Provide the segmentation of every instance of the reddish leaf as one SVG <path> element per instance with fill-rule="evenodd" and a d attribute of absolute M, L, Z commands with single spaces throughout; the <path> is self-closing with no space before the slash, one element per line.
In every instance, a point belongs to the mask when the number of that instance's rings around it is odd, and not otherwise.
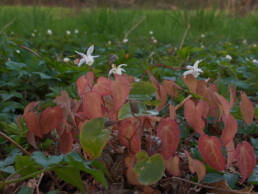
<path fill-rule="evenodd" d="M 232 140 L 225 146 L 227 153 L 227 166 L 225 167 L 230 168 L 232 163 L 235 161 L 235 157 L 234 154 L 235 150 L 234 141 Z"/>
<path fill-rule="evenodd" d="M 160 85 L 153 75 L 151 74 L 149 70 L 147 70 L 147 73 L 150 79 L 153 84 L 157 89 L 157 91 L 158 93 L 160 89 Z"/>
<path fill-rule="evenodd" d="M 215 93 L 215 95 L 219 101 L 221 106 L 222 106 L 222 108 L 226 117 L 229 115 L 231 107 L 229 102 L 222 96 L 217 93 Z"/>
<path fill-rule="evenodd" d="M 234 108 L 233 107 L 236 101 L 236 92 L 233 86 L 233 85 L 228 86 L 230 87 L 230 108 Z"/>
<path fill-rule="evenodd" d="M 228 116 L 224 116 L 223 119 L 224 124 L 224 128 L 222 132 L 221 139 L 224 146 L 225 146 L 231 141 L 232 141 L 235 136 L 235 135 L 237 131 L 237 127 L 238 127 L 236 119 L 230 114 Z"/>
<path fill-rule="evenodd" d="M 157 91 L 157 99 L 160 100 L 160 104 L 158 105 L 157 110 L 160 111 L 166 106 L 167 98 L 167 94 L 166 90 L 163 85 L 160 85 L 160 89 L 159 92 L 160 90 L 159 94 Z"/>
<path fill-rule="evenodd" d="M 207 103 L 209 107 L 209 111 L 208 115 L 213 117 L 216 118 L 218 117 L 218 108 L 219 102 L 216 96 L 215 97 L 215 93 L 217 90 L 216 86 L 213 84 L 211 84 L 205 91 L 204 98 Z"/>
<path fill-rule="evenodd" d="M 39 119 L 40 126 L 42 130 L 42 133 L 45 134 L 49 133 L 51 131 L 56 128 L 61 124 L 63 118 L 62 109 L 58 106 L 54 106 L 56 107 L 48 107 L 41 113 L 40 120 Z"/>
<path fill-rule="evenodd" d="M 198 103 L 196 107 L 195 104 L 192 100 L 189 99 L 184 102 L 184 115 L 189 125 L 197 132 L 202 135 L 203 133 L 204 135 L 203 129 L 204 131 L 205 124 L 203 120 L 202 119 L 202 115 L 206 114 L 205 113 L 205 105 L 201 102 Z"/>
<path fill-rule="evenodd" d="M 86 77 L 89 81 L 89 87 L 92 88 L 93 86 L 95 77 L 94 72 L 87 72 Z"/>
<path fill-rule="evenodd" d="M 170 119 L 161 119 L 158 126 L 157 132 L 157 136 L 160 137 L 160 138 L 162 142 L 162 147 L 161 149 L 162 155 L 165 160 L 168 160 L 176 151 L 179 143 L 180 137 L 180 132 L 179 128 L 177 124 L 174 120 Z"/>
<path fill-rule="evenodd" d="M 245 92 L 241 92 L 241 97 L 240 108 L 242 115 L 242 116 L 245 122 L 249 125 L 251 125 L 253 120 L 254 114 L 254 106 L 252 102 L 250 101 Z"/>
<path fill-rule="evenodd" d="M 180 171 L 179 164 L 180 160 L 178 156 L 176 155 L 173 157 L 171 157 L 167 160 L 165 160 L 165 166 L 169 173 L 174 176 L 180 176 Z"/>
<path fill-rule="evenodd" d="M 25 118 L 25 122 L 28 129 L 29 130 L 38 137 L 42 138 L 43 134 L 43 132 L 40 126 L 40 123 L 38 117 L 36 113 L 31 111 L 32 112 L 26 112 L 24 116 Z"/>
<path fill-rule="evenodd" d="M 130 152 L 134 153 L 134 154 L 140 151 L 140 138 L 138 132 L 137 134 L 137 129 L 135 124 L 133 120 L 129 119 L 125 119 L 127 120 L 123 120 L 120 127 L 119 128 L 118 136 L 120 143 L 129 148 Z"/>
<path fill-rule="evenodd" d="M 168 94 L 173 98 L 175 99 L 178 95 L 178 90 L 181 89 L 177 84 L 175 84 L 173 80 L 164 80 L 162 83 L 162 84 L 166 90 L 167 94 Z"/>
<path fill-rule="evenodd" d="M 87 92 L 84 97 L 83 100 L 83 111 L 85 115 L 88 119 L 94 119 L 92 118 L 102 117 L 103 115 L 102 104 L 103 104 L 101 96 L 98 93 L 94 92 Z"/>
<path fill-rule="evenodd" d="M 198 82 L 194 77 L 193 75 L 188 75 L 185 77 L 184 75 L 183 78 L 182 78 L 184 82 L 187 86 L 189 88 L 190 92 L 195 93 L 196 93 L 196 89 L 197 89 Z"/>
<path fill-rule="evenodd" d="M 28 112 L 33 111 L 33 109 L 41 102 L 37 101 L 36 102 L 32 102 L 27 105 L 24 110 L 24 114 L 26 114 Z"/>
<path fill-rule="evenodd" d="M 59 142 L 59 147 L 62 154 L 64 154 L 68 153 L 72 151 L 73 139 L 73 137 L 70 131 L 68 130 L 64 130 L 64 131 L 60 137 Z"/>
<path fill-rule="evenodd" d="M 176 112 L 175 108 L 171 103 L 169 107 L 170 115 L 170 119 L 175 120 L 176 116 Z"/>
<path fill-rule="evenodd" d="M 198 178 L 198 182 L 200 182 L 206 175 L 206 168 L 204 164 L 200 161 L 192 158 L 191 157 L 187 151 L 186 153 L 188 157 L 189 167 L 189 168 L 192 174 L 193 173 L 197 173 Z"/>
<path fill-rule="evenodd" d="M 77 94 L 80 96 L 84 95 L 84 94 L 90 90 L 89 85 L 89 81 L 84 74 L 83 76 L 79 77 L 76 82 L 77 90 Z"/>
<path fill-rule="evenodd" d="M 204 135 L 202 135 L 199 139 L 198 144 L 199 150 L 202 156 L 207 163 L 213 168 L 219 171 L 220 171 L 224 170 L 225 164 L 225 159 L 221 151 L 221 144 L 218 138 L 214 136 L 208 137 L 210 136 Z"/>
<path fill-rule="evenodd" d="M 95 92 L 101 95 L 101 96 L 110 95 L 112 94 L 111 87 L 111 80 L 108 79 L 102 76 L 103 77 L 99 77 L 96 84 L 94 85 L 93 90 Z"/>
<path fill-rule="evenodd" d="M 118 111 L 121 107 L 126 101 L 130 91 L 130 85 L 127 79 L 121 76 L 116 75 L 116 81 L 112 81 L 111 86 L 113 102 L 113 106 L 112 108 L 116 111 Z"/>
<path fill-rule="evenodd" d="M 34 134 L 32 131 L 28 130 L 27 135 L 27 140 L 30 145 L 35 149 L 38 149 Z"/>
<path fill-rule="evenodd" d="M 207 82 L 204 80 L 198 80 L 196 91 L 197 94 L 204 97 L 205 95 L 205 93 L 207 89 Z"/>
<path fill-rule="evenodd" d="M 248 143 L 248 142 L 244 141 L 242 143 L 237 145 L 235 152 L 235 157 L 237 161 L 237 165 L 240 171 L 242 178 L 241 184 L 251 175 L 255 167 L 256 163 L 255 155 L 253 147 Z"/>

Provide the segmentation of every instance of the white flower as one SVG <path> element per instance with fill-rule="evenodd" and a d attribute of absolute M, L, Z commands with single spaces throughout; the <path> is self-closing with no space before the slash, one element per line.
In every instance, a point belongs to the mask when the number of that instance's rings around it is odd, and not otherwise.
<path fill-rule="evenodd" d="M 203 72 L 199 67 L 198 69 L 198 64 L 203 60 L 197 60 L 194 64 L 193 66 L 187 66 L 185 67 L 189 70 L 183 73 L 184 78 L 185 77 L 190 74 L 194 76 L 196 79 L 199 75 L 199 74 Z"/>
<path fill-rule="evenodd" d="M 109 45 L 113 44 L 112 43 L 112 41 L 110 40 L 106 43 Z"/>
<path fill-rule="evenodd" d="M 153 35 L 153 31 L 149 31 L 149 34 L 152 35 Z"/>
<path fill-rule="evenodd" d="M 31 36 L 34 37 L 35 37 L 35 33 L 32 33 Z"/>
<path fill-rule="evenodd" d="M 76 28 L 74 31 L 75 34 L 78 34 L 79 32 L 78 28 L 77 30 Z"/>
<path fill-rule="evenodd" d="M 201 34 L 201 38 L 205 38 L 205 34 Z"/>
<path fill-rule="evenodd" d="M 52 30 L 50 29 L 48 29 L 47 32 L 48 35 L 52 35 Z"/>
<path fill-rule="evenodd" d="M 201 45 L 201 48 L 205 48 L 205 46 L 203 45 Z"/>
<path fill-rule="evenodd" d="M 18 49 L 17 48 L 16 53 L 20 54 L 20 50 Z"/>
<path fill-rule="evenodd" d="M 85 63 L 90 66 L 92 66 L 92 65 L 94 62 L 94 58 L 99 57 L 97 56 L 92 56 L 92 54 L 94 50 L 94 45 L 91 45 L 88 49 L 86 54 L 76 51 L 74 51 L 82 57 L 83 58 L 81 58 L 79 63 L 78 65 L 79 67 L 83 64 Z"/>
<path fill-rule="evenodd" d="M 253 44 L 253 47 L 256 48 L 258 46 L 255 44 Z"/>
<path fill-rule="evenodd" d="M 122 68 L 120 67 L 127 66 L 126 64 L 120 64 L 117 68 L 115 64 L 112 64 L 112 68 L 109 72 L 109 77 L 112 73 L 115 74 L 122 75 L 122 72 L 127 72 Z"/>
<path fill-rule="evenodd" d="M 66 57 L 62 60 L 66 63 L 70 61 L 70 58 Z"/>
<path fill-rule="evenodd" d="M 229 60 L 232 60 L 232 57 L 230 55 L 226 55 L 225 58 Z"/>
<path fill-rule="evenodd" d="M 242 42 L 243 44 L 247 44 L 247 40 L 245 38 Z"/>
<path fill-rule="evenodd" d="M 254 63 L 258 63 L 258 60 L 254 59 L 251 61 Z"/>
<path fill-rule="evenodd" d="M 68 36 L 71 35 L 71 31 L 67 30 L 66 33 Z"/>
<path fill-rule="evenodd" d="M 123 40 L 123 43 L 127 43 L 128 41 L 127 37 L 126 39 L 125 37 Z"/>
<path fill-rule="evenodd" d="M 155 39 L 152 40 L 155 45 L 158 41 Z"/>

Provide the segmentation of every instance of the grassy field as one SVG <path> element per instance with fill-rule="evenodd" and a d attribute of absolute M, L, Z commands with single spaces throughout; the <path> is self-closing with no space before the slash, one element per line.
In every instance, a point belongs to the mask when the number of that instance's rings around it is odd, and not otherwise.
<path fill-rule="evenodd" d="M 9 32 L 13 31 L 17 37 L 30 37 L 32 32 L 36 29 L 40 32 L 45 33 L 47 29 L 52 29 L 52 31 L 60 36 L 65 35 L 66 30 L 78 29 L 80 32 L 87 33 L 82 35 L 78 41 L 95 42 L 93 43 L 111 40 L 121 40 L 126 32 L 135 24 L 141 20 L 146 15 L 146 19 L 127 37 L 132 40 L 136 40 L 145 35 L 151 30 L 159 42 L 168 43 L 179 44 L 188 23 L 191 26 L 185 42 L 194 42 L 203 32 L 209 36 L 209 41 L 226 40 L 241 40 L 245 39 L 253 41 L 258 41 L 257 35 L 258 29 L 258 17 L 257 13 L 251 13 L 246 17 L 231 17 L 227 16 L 226 12 L 212 10 L 180 11 L 144 10 L 134 10 L 126 9 L 118 10 L 102 8 L 74 10 L 62 8 L 30 7 L 0 7 L 0 29 L 9 23 L 15 21 L 5 31 Z"/>

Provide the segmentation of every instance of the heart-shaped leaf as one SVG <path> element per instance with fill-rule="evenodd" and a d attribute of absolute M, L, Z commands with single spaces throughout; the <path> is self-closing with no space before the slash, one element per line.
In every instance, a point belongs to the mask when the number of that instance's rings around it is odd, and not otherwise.
<path fill-rule="evenodd" d="M 228 116 L 224 116 L 223 119 L 224 124 L 224 128 L 222 132 L 221 139 L 224 146 L 225 146 L 234 138 L 237 131 L 237 122 L 235 118 L 230 114 Z"/>
<path fill-rule="evenodd" d="M 170 158 L 167 160 L 165 160 L 165 166 L 169 173 L 174 176 L 180 176 L 180 171 L 179 164 L 180 160 L 178 156 L 176 154 L 175 156 Z"/>
<path fill-rule="evenodd" d="M 30 131 L 38 137 L 42 138 L 43 137 L 43 133 L 41 127 L 40 128 L 40 124 L 37 114 L 35 112 L 29 111 L 31 112 L 26 112 L 24 116 L 25 118 L 25 122 L 28 129 Z"/>
<path fill-rule="evenodd" d="M 208 137 L 210 136 L 204 135 L 202 135 L 199 139 L 198 144 L 199 150 L 202 156 L 207 163 L 213 168 L 219 171 L 220 171 L 224 170 L 225 166 L 225 159 L 221 151 L 221 144 L 218 138 L 214 136 Z"/>
<path fill-rule="evenodd" d="M 92 118 L 102 117 L 103 115 L 102 104 L 103 104 L 101 96 L 98 93 L 94 92 L 87 92 L 84 97 L 83 100 L 83 111 L 85 115 L 88 119 L 94 119 Z"/>
<path fill-rule="evenodd" d="M 160 154 L 156 154 L 149 158 L 147 153 L 143 151 L 136 153 L 136 160 L 137 158 L 136 164 L 134 169 L 138 176 L 138 179 L 140 183 L 146 185 L 153 184 L 159 181 L 162 177 L 164 173 L 165 168 L 164 166 L 164 162 L 161 155 Z"/>
<path fill-rule="evenodd" d="M 71 131 L 65 130 L 64 131 L 60 137 L 59 142 L 59 146 L 61 153 L 65 154 L 71 152 L 72 150 L 73 141 L 73 137 Z"/>
<path fill-rule="evenodd" d="M 106 120 L 105 118 L 96 118 L 91 120 L 90 120 L 85 124 L 81 127 L 80 132 L 80 142 L 85 153 L 92 159 L 98 158 L 101 154 L 102 153 L 103 149 L 106 144 L 108 140 L 110 135 L 110 131 L 108 129 L 104 129 L 104 124 Z"/>
<path fill-rule="evenodd" d="M 249 125 L 251 125 L 252 121 L 253 121 L 254 113 L 254 106 L 252 102 L 250 101 L 245 92 L 241 92 L 241 97 L 240 108 L 242 115 L 243 118 L 245 122 Z"/>
<path fill-rule="evenodd" d="M 255 167 L 256 163 L 255 155 L 253 147 L 248 143 L 248 142 L 244 141 L 242 143 L 237 145 L 235 152 L 235 157 L 237 161 L 237 165 L 240 171 L 242 178 L 241 184 L 251 175 Z"/>
<path fill-rule="evenodd" d="M 180 133 L 179 128 L 177 124 L 174 120 L 170 119 L 161 119 L 158 126 L 157 133 L 158 137 L 160 137 L 162 145 L 162 155 L 165 160 L 167 160 L 171 157 L 173 156 L 173 155 L 176 151 L 179 143 L 180 137 Z"/>
<path fill-rule="evenodd" d="M 43 134 L 47 134 L 51 131 L 56 128 L 61 124 L 63 118 L 62 109 L 58 106 L 54 106 L 56 107 L 48 107 L 41 113 L 40 120 L 39 119 L 41 129 Z"/>
<path fill-rule="evenodd" d="M 94 86 L 92 91 L 96 92 L 97 93 L 102 96 L 109 95 L 113 94 L 112 93 L 111 88 L 111 83 L 112 81 L 102 76 L 98 78 L 97 82 Z"/>

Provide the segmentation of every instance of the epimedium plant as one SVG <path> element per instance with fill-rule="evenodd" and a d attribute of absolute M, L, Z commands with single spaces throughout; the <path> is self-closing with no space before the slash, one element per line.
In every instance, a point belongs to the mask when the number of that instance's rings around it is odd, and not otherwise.
<path fill-rule="evenodd" d="M 133 77 L 123 73 L 114 65 L 109 74 L 108 78 L 102 76 L 96 79 L 93 71 L 88 72 L 76 80 L 78 99 L 72 99 L 65 90 L 50 103 L 32 102 L 25 108 L 23 115 L 18 117 L 17 122 L 19 126 L 24 121 L 28 129 L 27 138 L 28 142 L 36 149 L 39 142 L 46 138 L 51 138 L 59 142 L 60 153 L 67 154 L 74 150 L 75 145 L 80 145 L 85 159 L 94 161 L 102 158 L 103 153 L 108 152 L 125 155 L 124 160 L 126 170 L 125 175 L 129 183 L 135 185 L 150 185 L 158 182 L 164 175 L 184 177 L 189 172 L 197 174 L 199 183 L 205 178 L 208 167 L 221 172 L 233 171 L 240 172 L 242 185 L 252 173 L 256 164 L 256 158 L 253 147 L 248 141 L 236 138 L 238 127 L 237 121 L 231 113 L 231 109 L 235 106 L 239 106 L 244 120 L 247 125 L 251 125 L 254 117 L 254 105 L 243 91 L 240 92 L 240 102 L 238 103 L 236 91 L 233 86 L 229 86 L 230 100 L 219 93 L 216 85 L 207 80 L 196 79 L 201 71 L 198 67 L 198 62 L 193 66 L 188 66 L 189 71 L 183 75 L 182 80 L 188 89 L 184 89 L 171 80 L 163 80 L 161 84 L 151 73 L 147 71 L 150 81 L 135 81 Z M 188 142 L 196 140 L 201 158 L 194 158 L 191 154 L 191 146 Z M 183 125 L 184 128 L 190 128 L 192 134 L 186 138 L 182 138 L 182 121 L 186 119 L 187 125 Z M 176 104 L 178 95 L 185 96 L 180 103 Z M 188 170 L 182 170 L 182 166 L 188 162 Z M 82 58 L 80 64 L 87 63 L 87 59 Z M 89 57 L 93 51 L 93 49 L 83 57 Z M 184 119 L 177 119 L 180 113 Z M 180 108 L 184 108 L 183 114 L 180 112 Z M 81 186 L 73 184 L 83 191 Z M 81 154 L 81 149 L 76 150 Z M 114 73 L 114 79 L 110 76 Z"/>

